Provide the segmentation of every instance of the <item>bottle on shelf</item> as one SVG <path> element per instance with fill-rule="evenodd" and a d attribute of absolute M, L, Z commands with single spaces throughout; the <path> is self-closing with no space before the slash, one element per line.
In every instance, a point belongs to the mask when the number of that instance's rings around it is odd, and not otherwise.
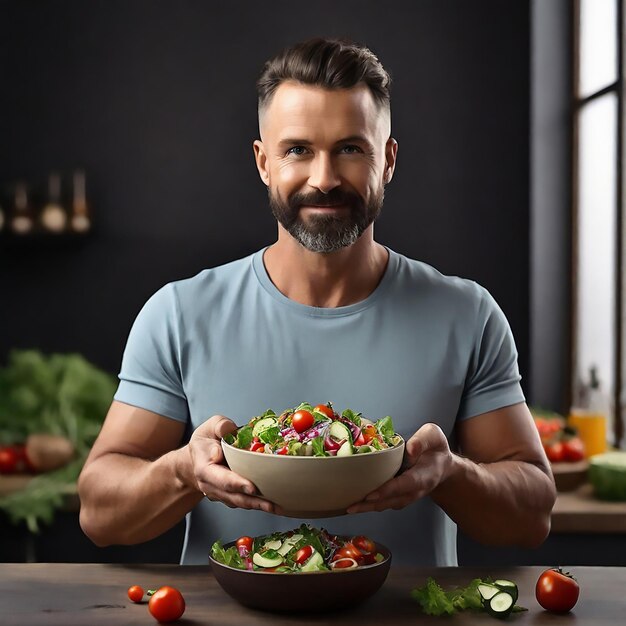
<path fill-rule="evenodd" d="M 61 233 L 66 229 L 67 221 L 67 214 L 61 203 L 61 178 L 56 172 L 49 175 L 48 186 L 48 199 L 46 204 L 41 211 L 41 223 L 44 229 L 52 233 Z"/>
<path fill-rule="evenodd" d="M 25 183 L 19 181 L 15 187 L 14 203 L 10 225 L 11 229 L 15 234 L 22 235 L 28 234 L 33 230 L 34 224 L 34 219 L 33 210 L 28 200 L 28 191 Z"/>
<path fill-rule="evenodd" d="M 598 374 L 597 367 L 591 366 L 589 373 L 589 381 L 584 387 L 579 399 L 578 405 L 572 408 L 568 420 L 570 425 L 576 429 L 585 446 L 587 457 L 607 451 L 607 424 L 611 412 L 609 397 L 603 389 Z"/>
<path fill-rule="evenodd" d="M 89 208 L 86 199 L 86 191 L 85 176 L 84 172 L 79 170 L 74 173 L 73 180 L 73 199 L 72 204 L 71 227 L 75 232 L 84 233 L 88 231 L 91 227 L 91 221 Z"/>

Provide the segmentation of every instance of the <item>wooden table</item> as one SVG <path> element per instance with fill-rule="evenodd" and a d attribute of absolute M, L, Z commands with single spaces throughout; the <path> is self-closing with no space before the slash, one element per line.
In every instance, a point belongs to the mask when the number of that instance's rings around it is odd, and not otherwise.
<path fill-rule="evenodd" d="M 494 626 L 500 622 L 483 613 L 462 613 L 451 619 L 424 616 L 410 596 L 411 589 L 422 584 L 431 574 L 443 587 L 466 584 L 474 577 L 494 576 L 512 579 L 518 583 L 520 594 L 518 603 L 530 610 L 509 617 L 507 622 L 514 624 L 535 624 L 595 626 L 623 624 L 626 605 L 626 568 L 579 567 L 573 569 L 581 586 L 581 597 L 573 612 L 566 615 L 549 614 L 541 609 L 534 597 L 534 585 L 543 567 L 489 568 L 392 568 L 386 583 L 379 592 L 359 607 L 336 613 L 313 615 L 304 610 L 299 615 L 283 615 L 259 612 L 242 607 L 223 592 L 213 577 L 209 566 L 71 564 L 4 564 L 0 566 L 0 622 L 3 626 L 146 625 L 157 624 L 149 614 L 146 603 L 136 605 L 127 600 L 126 591 L 131 584 L 141 584 L 145 590 L 167 584 L 180 588 L 188 608 L 178 624 L 190 626 L 195 625 L 244 626 L 290 624 L 318 625 L 336 623 L 366 626 L 441 624 Z"/>

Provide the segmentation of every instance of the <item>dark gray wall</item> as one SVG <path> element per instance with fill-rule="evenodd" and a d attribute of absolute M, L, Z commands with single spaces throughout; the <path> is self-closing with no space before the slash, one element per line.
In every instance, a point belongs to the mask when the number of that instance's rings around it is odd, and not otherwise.
<path fill-rule="evenodd" d="M 37 183 L 52 169 L 87 168 L 89 194 L 96 211 L 97 229 L 90 241 L 42 246 L 0 241 L 0 363 L 12 347 L 37 347 L 47 351 L 78 351 L 115 373 L 131 323 L 146 298 L 164 283 L 254 251 L 275 238 L 275 227 L 252 158 L 251 141 L 257 137 L 254 82 L 264 60 L 285 45 L 313 35 L 346 35 L 370 45 L 393 75 L 393 133 L 400 143 L 398 166 L 377 231 L 378 240 L 405 254 L 431 263 L 442 271 L 476 279 L 493 293 L 510 320 L 518 344 L 522 374 L 527 374 L 529 344 L 529 2 L 430 0 L 382 2 L 378 0 L 324 0 L 313 3 L 220 1 L 5 2 L 0 3 L 0 77 L 0 182 L 7 183 L 22 177 Z"/>
<path fill-rule="evenodd" d="M 531 62 L 531 275 L 530 349 L 531 355 L 530 385 L 533 401 L 538 405 L 567 413 L 570 405 L 572 270 L 571 249 L 572 209 L 572 16 L 571 0 L 533 0 L 531 4 L 532 27 Z"/>

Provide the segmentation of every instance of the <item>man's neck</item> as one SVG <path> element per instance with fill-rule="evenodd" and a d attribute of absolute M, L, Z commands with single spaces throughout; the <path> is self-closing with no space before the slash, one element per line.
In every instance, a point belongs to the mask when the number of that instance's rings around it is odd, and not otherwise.
<path fill-rule="evenodd" d="M 384 247 L 373 240 L 373 232 L 370 226 L 354 245 L 328 254 L 315 253 L 307 250 L 285 231 L 279 227 L 279 240 L 265 251 L 263 260 L 268 274 L 273 283 L 280 292 L 291 300 L 310 306 L 329 308 L 349 305 L 364 300 L 374 291 L 382 278 L 388 262 L 388 252 Z"/>

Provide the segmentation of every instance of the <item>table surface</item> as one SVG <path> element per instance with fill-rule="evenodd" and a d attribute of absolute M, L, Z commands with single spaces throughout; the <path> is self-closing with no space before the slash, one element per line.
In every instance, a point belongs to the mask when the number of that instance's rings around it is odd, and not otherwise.
<path fill-rule="evenodd" d="M 358 607 L 340 612 L 315 615 L 304 611 L 296 615 L 284 615 L 260 612 L 242 607 L 223 592 L 213 577 L 209 566 L 148 565 L 134 564 L 2 564 L 0 568 L 0 622 L 5 626 L 54 626 L 93 625 L 144 625 L 157 624 L 148 613 L 147 603 L 134 604 L 127 599 L 126 591 L 129 586 L 139 583 L 145 590 L 167 584 L 179 588 L 185 597 L 187 607 L 184 616 L 176 623 L 186 625 L 214 624 L 239 626 L 304 624 L 315 625 L 337 623 L 365 626 L 432 624 L 451 624 L 458 626 L 499 624 L 485 613 L 460 613 L 450 619 L 425 616 L 410 596 L 411 589 L 425 583 L 427 576 L 433 576 L 444 588 L 467 584 L 472 578 L 490 576 L 517 581 L 520 593 L 518 604 L 527 608 L 527 612 L 512 615 L 505 621 L 516 624 L 562 624 L 588 626 L 615 625 L 624 623 L 626 579 L 626 568 L 608 567 L 571 567 L 581 586 L 580 600 L 571 614 L 561 615 L 546 613 L 533 598 L 535 583 L 543 567 L 476 568 L 420 568 L 392 567 L 387 581 L 378 593 Z"/>

